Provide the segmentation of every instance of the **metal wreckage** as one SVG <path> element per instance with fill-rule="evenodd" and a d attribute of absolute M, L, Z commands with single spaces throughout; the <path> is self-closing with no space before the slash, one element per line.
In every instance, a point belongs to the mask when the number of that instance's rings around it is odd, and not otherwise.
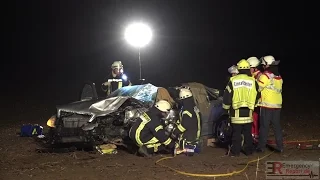
<path fill-rule="evenodd" d="M 192 91 L 194 100 L 201 113 L 202 118 L 202 130 L 201 134 L 203 142 L 209 142 L 211 138 L 217 139 L 219 143 L 226 143 L 231 139 L 224 131 L 227 124 L 227 116 L 223 115 L 222 104 L 222 98 L 219 94 L 219 90 L 207 87 L 199 83 L 192 82 L 182 84 L 176 87 L 170 87 L 166 89 L 162 87 L 157 87 L 151 84 L 136 85 L 124 87 L 113 92 L 107 97 L 98 97 L 95 84 L 86 82 L 81 92 L 80 100 L 78 101 L 56 107 L 56 114 L 50 118 L 47 122 L 49 129 L 46 139 L 46 144 L 52 147 L 57 147 L 62 145 L 83 146 L 94 147 L 105 143 L 109 143 L 118 145 L 120 144 L 126 147 L 130 146 L 130 140 L 128 136 L 130 125 L 143 113 L 153 106 L 156 101 L 160 99 L 164 99 L 175 105 L 178 100 L 178 95 L 179 87 L 189 87 Z M 174 108 L 163 122 L 168 134 L 175 127 L 178 119 L 178 108 Z"/>

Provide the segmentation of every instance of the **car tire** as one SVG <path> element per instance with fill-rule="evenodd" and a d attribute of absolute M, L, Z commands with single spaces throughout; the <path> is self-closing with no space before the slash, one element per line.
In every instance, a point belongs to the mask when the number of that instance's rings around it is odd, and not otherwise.
<path fill-rule="evenodd" d="M 230 144 L 231 140 L 231 136 L 226 136 L 224 132 L 225 127 L 226 128 L 228 120 L 228 116 L 223 115 L 223 116 L 220 117 L 216 122 L 214 126 L 215 129 L 214 130 L 215 133 L 214 134 L 217 141 L 216 142 L 217 144 L 222 145 L 226 145 Z"/>

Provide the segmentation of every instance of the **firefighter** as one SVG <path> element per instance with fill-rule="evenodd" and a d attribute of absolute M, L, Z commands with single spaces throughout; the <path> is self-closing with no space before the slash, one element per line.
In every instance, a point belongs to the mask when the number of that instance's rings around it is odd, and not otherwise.
<path fill-rule="evenodd" d="M 238 74 L 239 73 L 237 67 L 234 65 L 230 67 L 229 66 L 228 71 L 231 75 L 232 76 L 234 76 Z"/>
<path fill-rule="evenodd" d="M 271 122 L 273 124 L 276 143 L 277 147 L 274 149 L 278 152 L 283 152 L 283 140 L 282 131 L 280 123 L 280 114 L 282 106 L 282 87 L 283 81 L 278 71 L 278 65 L 281 61 L 276 61 L 274 57 L 270 55 L 261 58 L 262 60 L 262 64 L 265 70 L 263 74 L 258 78 L 259 91 L 261 91 L 261 100 L 259 101 L 260 111 L 260 123 L 259 144 L 258 142 L 257 152 L 264 152 L 266 148 L 267 138 L 268 136 L 269 126 Z"/>
<path fill-rule="evenodd" d="M 181 149 L 185 149 L 185 146 L 192 146 L 192 148 L 196 148 L 196 147 L 200 148 L 199 139 L 200 141 L 201 128 L 202 122 L 201 124 L 200 112 L 195 103 L 193 97 L 191 90 L 189 88 L 183 87 L 185 88 L 181 88 L 179 94 L 179 98 L 181 102 L 182 108 L 180 112 L 180 121 L 175 129 L 174 128 L 173 134 L 176 138 L 179 137 L 180 142 L 179 144 L 181 148 Z"/>
<path fill-rule="evenodd" d="M 260 64 L 260 60 L 256 57 L 250 57 L 246 60 L 249 62 L 250 66 L 250 70 L 252 75 L 256 80 L 259 79 L 260 75 L 262 74 L 258 67 Z M 253 121 L 252 132 L 252 136 L 256 142 L 259 136 L 259 115 L 260 109 L 258 105 L 254 110 L 253 115 Z"/>
<path fill-rule="evenodd" d="M 162 118 L 166 117 L 171 109 L 171 106 L 169 102 L 165 100 L 160 100 L 147 112 L 142 114 L 132 126 L 129 132 L 129 136 L 139 147 L 138 152 L 143 156 L 147 157 L 151 157 L 153 153 L 155 153 L 165 149 L 174 150 L 175 146 L 175 142 L 166 134 L 163 126 L 161 122 Z"/>
<path fill-rule="evenodd" d="M 110 76 L 108 78 L 107 82 L 105 82 L 102 84 L 102 88 L 107 94 L 108 95 L 112 93 L 112 92 L 125 86 L 131 86 L 132 84 L 130 80 L 128 78 L 123 72 L 123 65 L 121 61 L 114 61 L 112 65 L 111 66 L 112 71 Z"/>
<path fill-rule="evenodd" d="M 231 77 L 225 89 L 223 99 L 223 108 L 225 112 L 229 114 L 231 122 L 232 132 L 232 143 L 231 147 L 230 156 L 238 156 L 240 155 L 242 139 L 240 134 L 243 134 L 244 138 L 244 153 L 247 155 L 251 155 L 253 150 L 253 140 L 251 135 L 252 121 L 252 113 L 254 109 L 258 97 L 258 85 L 254 78 L 251 75 L 250 70 L 250 64 L 246 60 L 242 59 L 237 63 L 237 67 L 239 74 L 235 76 Z M 230 126 L 230 121 L 227 125 Z"/>

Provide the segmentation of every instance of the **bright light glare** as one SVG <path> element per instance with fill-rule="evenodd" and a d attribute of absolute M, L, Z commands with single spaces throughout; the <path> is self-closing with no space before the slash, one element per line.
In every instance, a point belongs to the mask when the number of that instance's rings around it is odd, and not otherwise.
<path fill-rule="evenodd" d="M 151 29 L 146 25 L 141 23 L 133 23 L 126 28 L 125 33 L 125 38 L 128 43 L 133 46 L 136 47 L 142 48 L 143 47 L 149 43 L 151 41 L 152 35 Z"/>

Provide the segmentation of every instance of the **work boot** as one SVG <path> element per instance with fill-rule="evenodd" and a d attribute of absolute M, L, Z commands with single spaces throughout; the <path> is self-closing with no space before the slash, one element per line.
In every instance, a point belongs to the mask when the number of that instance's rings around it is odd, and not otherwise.
<path fill-rule="evenodd" d="M 144 157 L 152 157 L 152 154 L 149 153 L 147 147 L 145 146 L 141 146 L 138 151 L 140 155 L 142 155 Z"/>
<path fill-rule="evenodd" d="M 283 149 L 276 148 L 273 150 L 277 153 L 283 153 Z"/>
<path fill-rule="evenodd" d="M 246 156 L 250 156 L 254 154 L 253 153 L 252 151 L 243 151 L 243 152 Z"/>
<path fill-rule="evenodd" d="M 237 154 L 231 153 L 227 156 L 232 157 L 239 157 L 240 155 L 241 154 Z"/>
<path fill-rule="evenodd" d="M 266 151 L 260 148 L 257 148 L 256 151 L 258 153 L 264 153 Z"/>

